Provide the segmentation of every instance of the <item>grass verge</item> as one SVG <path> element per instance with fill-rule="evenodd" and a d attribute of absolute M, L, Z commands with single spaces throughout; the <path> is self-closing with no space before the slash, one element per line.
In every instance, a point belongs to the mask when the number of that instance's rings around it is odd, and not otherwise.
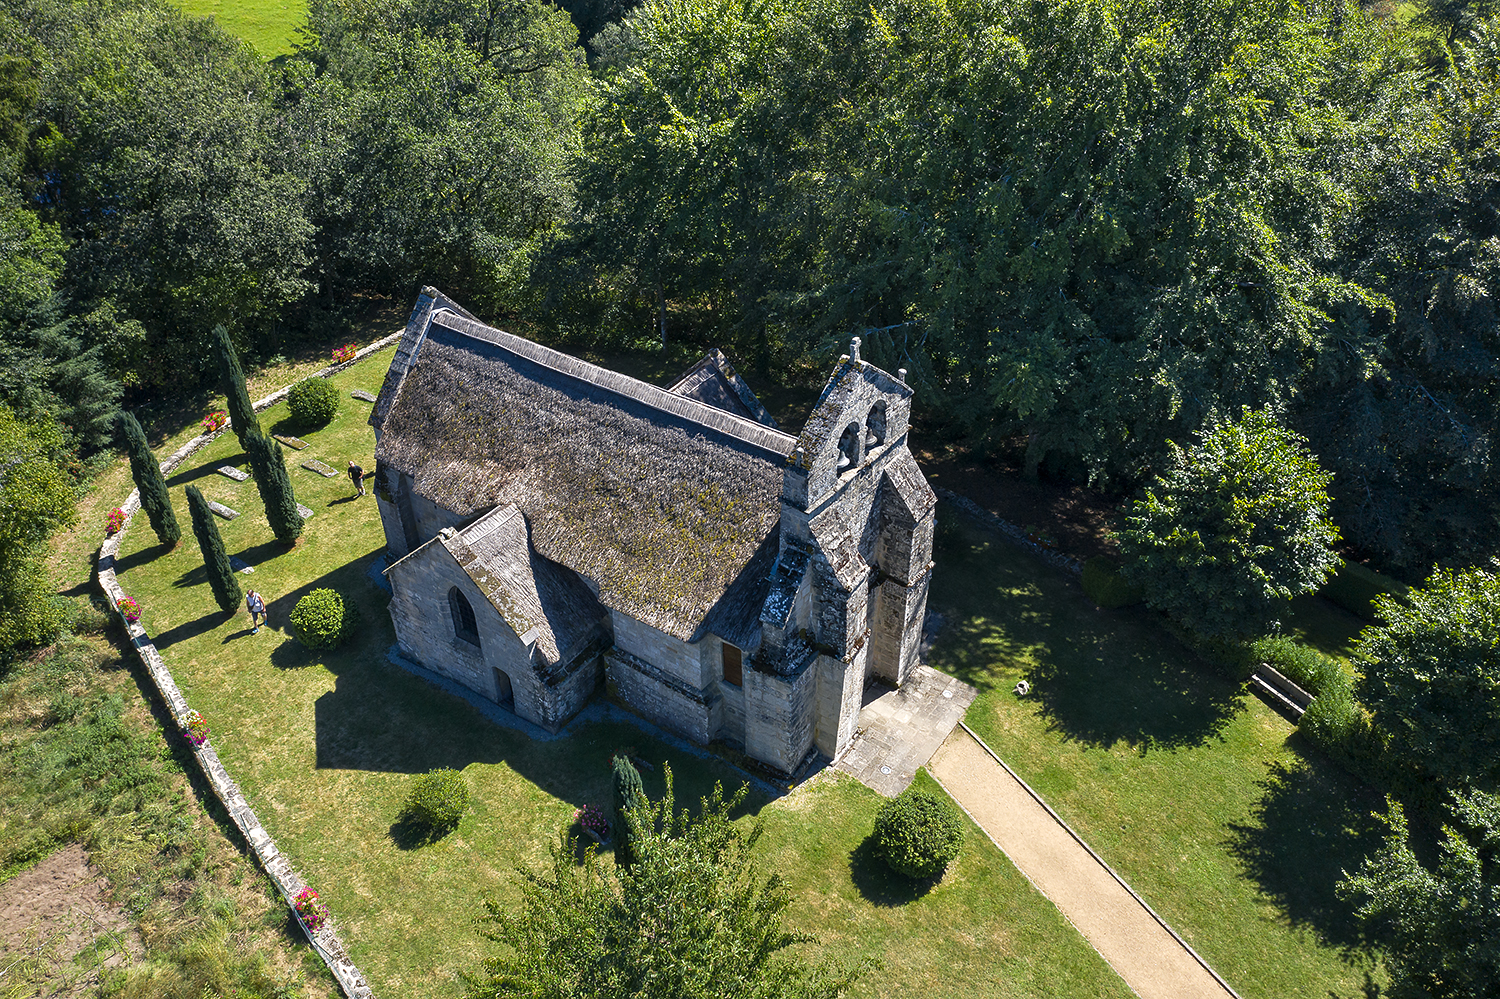
<path fill-rule="evenodd" d="M 1381 807 L 1380 796 L 1302 744 L 1286 721 L 1170 639 L 1147 611 L 1097 609 L 1072 578 L 1043 565 L 945 504 L 940 509 L 931 605 L 947 619 L 931 657 L 933 665 L 973 683 L 982 692 L 967 714 L 968 723 L 1092 845 L 1246 999 L 1359 995 L 1377 968 L 1348 908 L 1332 891 L 1343 869 L 1353 870 L 1379 842 L 1383 828 L 1370 815 Z M 1020 699 L 1011 690 L 1023 676 L 1032 684 L 1032 695 Z"/>
<path fill-rule="evenodd" d="M 176 0 L 177 5 L 188 14 L 200 17 L 212 17 L 229 33 L 250 43 L 262 58 L 269 59 L 291 52 L 296 30 L 307 18 L 307 0 Z"/>

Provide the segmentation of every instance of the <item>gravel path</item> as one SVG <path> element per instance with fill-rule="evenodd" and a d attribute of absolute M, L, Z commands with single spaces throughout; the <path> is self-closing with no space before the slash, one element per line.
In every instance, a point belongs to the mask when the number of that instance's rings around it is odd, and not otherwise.
<path fill-rule="evenodd" d="M 1050 899 L 1141 999 L 1239 999 L 1174 934 L 1013 775 L 965 728 L 956 728 L 928 764 L 929 771 L 1034 885 Z"/>

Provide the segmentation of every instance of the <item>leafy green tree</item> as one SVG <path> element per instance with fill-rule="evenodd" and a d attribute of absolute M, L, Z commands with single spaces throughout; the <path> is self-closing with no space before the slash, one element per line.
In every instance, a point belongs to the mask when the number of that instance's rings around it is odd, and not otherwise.
<path fill-rule="evenodd" d="M 1121 575 L 1141 589 L 1147 602 L 1202 637 L 1213 639 L 1253 637 L 1274 629 L 1292 596 L 1317 590 L 1340 562 L 1331 547 L 1339 533 L 1328 517 L 1327 485 L 1330 479 L 1301 441 L 1266 412 L 1246 410 L 1238 421 L 1219 423 L 1189 449 L 1171 445 L 1170 464 L 1126 510 L 1118 537 L 1124 561 Z"/>
<path fill-rule="evenodd" d="M 505 954 L 485 962 L 486 975 L 469 981 L 470 997 L 679 999 L 685 996 L 732 999 L 809 999 L 842 995 L 857 972 L 812 967 L 781 952 L 809 937 L 782 928 L 790 897 L 779 877 L 759 874 L 750 852 L 761 834 L 758 824 L 747 835 L 729 816 L 745 795 L 745 787 L 727 801 L 718 786 L 698 817 L 673 813 L 671 773 L 668 769 L 666 798 L 646 808 L 633 865 L 603 871 L 590 849 L 582 866 L 575 862 L 572 842 L 553 846 L 551 869 L 542 873 L 522 871 L 520 907 L 487 900 L 485 921 L 493 926 L 486 936 L 507 946 Z"/>
<path fill-rule="evenodd" d="M 309 207 L 318 227 L 316 272 L 326 287 L 372 287 L 405 295 L 422 282 L 436 284 L 483 306 L 511 300 L 524 281 L 535 242 L 558 222 L 571 199 L 568 161 L 578 150 L 578 116 L 590 86 L 575 28 L 564 11 L 537 0 L 380 0 L 359 4 L 315 0 L 309 7 L 310 40 L 290 78 L 296 86 L 299 126 L 310 139 L 300 152 L 310 184 Z"/>
<path fill-rule="evenodd" d="M 247 438 L 261 435 L 261 430 L 247 389 L 245 377 L 235 349 L 225 326 L 221 324 L 213 328 L 212 335 L 221 388 L 225 395 L 232 429 L 240 440 L 242 447 L 247 447 Z"/>
<path fill-rule="evenodd" d="M 134 481 L 140 496 L 141 508 L 146 512 L 153 530 L 162 544 L 175 545 L 182 535 L 175 516 L 167 486 L 159 463 L 151 451 L 143 429 L 133 413 L 121 412 L 119 419 L 120 431 L 125 443 Z"/>
<path fill-rule="evenodd" d="M 267 435 L 258 432 L 244 436 L 242 443 L 252 466 L 253 474 L 265 511 L 268 523 L 278 541 L 290 545 L 299 538 L 304 527 L 280 445 Z"/>
<path fill-rule="evenodd" d="M 1453 795 L 1435 868 L 1423 864 L 1411 847 L 1409 827 L 1400 803 L 1389 800 L 1387 821 L 1390 831 L 1383 848 L 1339 884 L 1340 894 L 1356 903 L 1359 917 L 1382 943 L 1384 958 L 1392 979 L 1388 994 L 1394 999 L 1493 999 L 1500 976 L 1500 797 L 1480 792 Z"/>
<path fill-rule="evenodd" d="M 54 598 L 41 564 L 47 552 L 47 543 L 54 531 L 76 523 L 73 483 L 59 464 L 67 458 L 65 438 L 55 424 L 20 421 L 9 407 L 0 402 L 0 652 L 19 646 L 40 644 L 53 637 L 67 616 L 62 604 Z"/>
<path fill-rule="evenodd" d="M 175 386 L 206 376 L 203 330 L 232 316 L 247 324 L 264 321 L 311 288 L 304 275 L 312 231 L 303 211 L 305 183 L 292 171 L 285 111 L 267 65 L 248 45 L 229 35 L 211 19 L 195 18 L 160 0 L 17 0 L 8 6 L 30 37 L 19 42 L 36 61 L 39 85 L 21 189 L 67 240 L 68 292 L 78 311 L 87 313 L 108 300 L 143 327 L 147 342 L 127 375 L 142 386 Z"/>
<path fill-rule="evenodd" d="M 238 580 L 233 570 L 213 514 L 207 500 L 196 486 L 188 485 L 186 491 L 194 532 L 202 553 L 209 583 L 217 604 L 226 613 L 236 609 L 243 594 Z"/>
<path fill-rule="evenodd" d="M 647 803 L 644 787 L 639 772 L 631 761 L 623 755 L 616 755 L 612 760 L 612 772 L 615 849 L 616 862 L 627 865 L 633 860 L 632 841 L 634 834 L 630 817 L 632 811 Z"/>
<path fill-rule="evenodd" d="M 1436 570 L 1423 587 L 1409 590 L 1402 600 L 1387 595 L 1376 599 L 1376 609 L 1384 622 L 1363 631 L 1354 650 L 1363 670 L 1355 691 L 1371 713 L 1373 724 L 1389 741 L 1391 755 L 1450 786 L 1500 787 L 1500 578 L 1481 570 Z"/>

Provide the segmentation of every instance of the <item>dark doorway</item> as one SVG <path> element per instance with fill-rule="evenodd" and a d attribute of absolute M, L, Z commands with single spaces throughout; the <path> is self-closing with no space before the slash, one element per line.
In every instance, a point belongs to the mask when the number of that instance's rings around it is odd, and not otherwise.
<path fill-rule="evenodd" d="M 492 668 L 495 682 L 495 700 L 502 707 L 508 710 L 514 710 L 514 699 L 512 683 L 508 675 L 498 668 Z"/>

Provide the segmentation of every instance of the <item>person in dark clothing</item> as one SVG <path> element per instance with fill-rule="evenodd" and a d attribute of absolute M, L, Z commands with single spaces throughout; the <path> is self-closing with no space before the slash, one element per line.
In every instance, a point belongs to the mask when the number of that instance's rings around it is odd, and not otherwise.
<path fill-rule="evenodd" d="M 348 468 L 348 474 L 350 479 L 356 490 L 356 495 L 361 496 L 365 495 L 363 486 L 364 470 L 354 462 L 350 460 Z"/>

